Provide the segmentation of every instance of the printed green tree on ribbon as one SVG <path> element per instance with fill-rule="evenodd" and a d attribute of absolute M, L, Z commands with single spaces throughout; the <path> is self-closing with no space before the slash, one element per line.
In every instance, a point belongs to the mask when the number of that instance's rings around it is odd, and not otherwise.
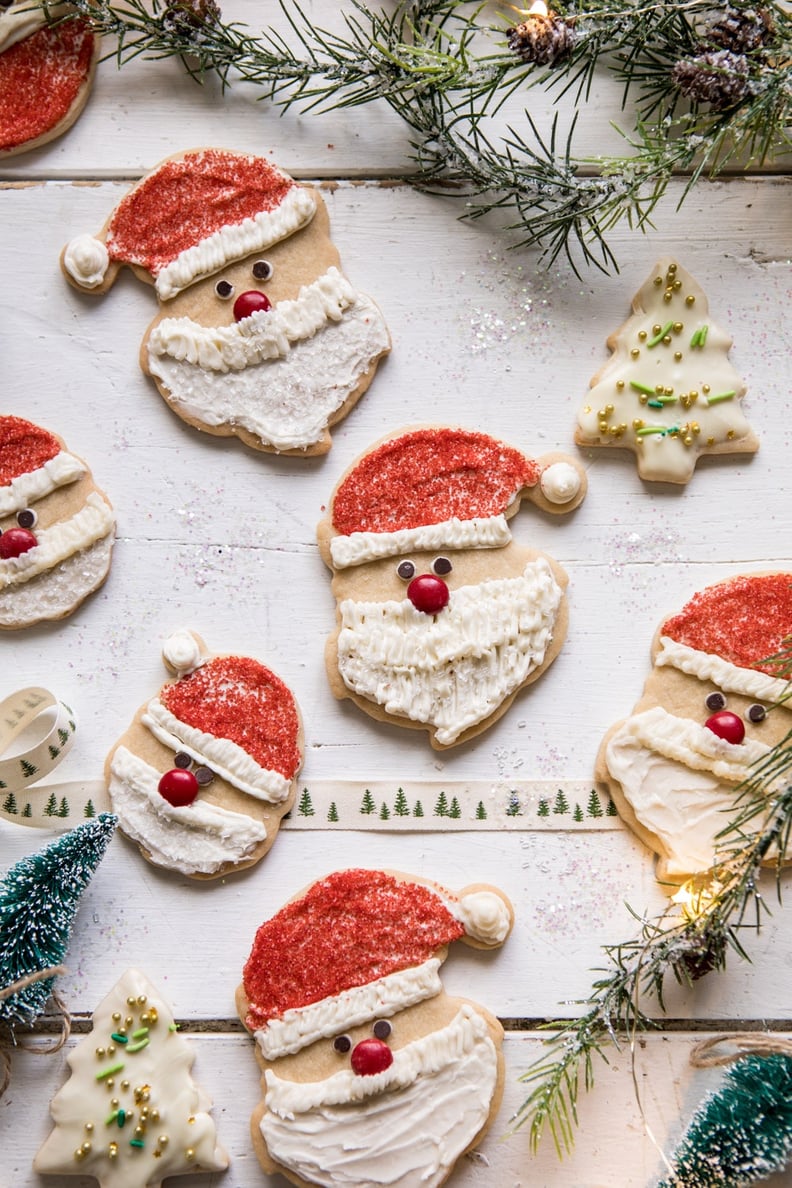
<path fill-rule="evenodd" d="M 556 796 L 553 808 L 553 812 L 556 814 L 564 814 L 570 812 L 570 807 L 564 792 L 562 789 L 559 789 Z"/>
<path fill-rule="evenodd" d="M 376 805 L 372 793 L 367 787 L 364 792 L 363 798 L 360 810 L 362 814 L 368 815 L 376 812 Z"/>
<path fill-rule="evenodd" d="M 0 882 L 0 988 L 6 988 L 20 980 L 60 964 L 65 954 L 81 896 L 104 855 L 116 825 L 116 818 L 110 814 L 103 814 L 62 835 L 42 850 L 19 861 Z M 11 1025 L 32 1023 L 41 1014 L 52 991 L 54 976 L 33 983 L 0 1000 L 0 1021 Z"/>
<path fill-rule="evenodd" d="M 461 811 L 458 799 L 455 795 L 451 801 L 449 808 L 448 816 L 453 819 L 461 819 Z"/>
<path fill-rule="evenodd" d="M 413 816 L 417 818 L 424 818 L 424 812 L 422 804 L 419 798 L 416 802 L 413 811 Z"/>
<path fill-rule="evenodd" d="M 540 817 L 546 817 L 550 815 L 550 807 L 548 801 L 544 798 L 540 798 L 537 808 L 537 815 Z"/>
<path fill-rule="evenodd" d="M 58 815 L 58 803 L 54 792 L 49 795 L 46 806 L 43 811 L 45 816 L 54 817 Z"/>
<path fill-rule="evenodd" d="M 13 792 L 9 792 L 3 803 L 3 811 L 10 814 L 18 814 L 18 808 L 16 798 Z"/>
<path fill-rule="evenodd" d="M 592 789 L 587 804 L 587 813 L 589 817 L 595 818 L 599 818 L 603 816 L 603 812 L 600 800 L 598 795 L 596 789 Z"/>
<path fill-rule="evenodd" d="M 434 816 L 448 816 L 448 802 L 445 790 L 441 788 L 434 810 Z"/>
<path fill-rule="evenodd" d="M 478 820 L 482 820 L 487 819 L 487 813 L 483 801 L 480 800 L 477 805 L 475 813 L 475 818 Z"/>
<path fill-rule="evenodd" d="M 399 787 L 397 791 L 394 807 L 394 813 L 398 816 L 409 816 L 409 807 L 406 795 L 404 792 L 403 788 Z"/>
<path fill-rule="evenodd" d="M 309 790 L 304 788 L 301 795 L 298 807 L 298 811 L 299 815 L 307 817 L 315 815 L 315 812 Z"/>
<path fill-rule="evenodd" d="M 339 820 L 339 816 L 335 800 L 333 801 L 329 805 L 327 820 L 333 823 L 337 823 Z"/>

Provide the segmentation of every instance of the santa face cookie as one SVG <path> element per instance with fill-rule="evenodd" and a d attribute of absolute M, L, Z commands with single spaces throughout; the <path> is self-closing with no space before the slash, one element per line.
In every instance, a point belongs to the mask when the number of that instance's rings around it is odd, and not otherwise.
<path fill-rule="evenodd" d="M 691 276 L 671 258 L 662 258 L 633 300 L 633 315 L 607 342 L 613 355 L 591 382 L 591 392 L 578 417 L 575 439 L 580 446 L 605 446 L 634 450 L 641 479 L 685 484 L 692 477 L 697 460 L 703 454 L 754 453 L 759 444 L 739 405 L 747 387 L 727 358 L 733 340 L 709 318 L 707 296 Z"/>
<path fill-rule="evenodd" d="M 264 159 L 213 149 L 188 152 L 164 161 L 122 200 L 97 239 L 84 234 L 71 242 L 61 256 L 68 281 L 83 291 L 101 293 L 109 288 L 123 263 L 154 285 L 163 309 L 144 335 L 140 362 L 172 409 L 189 424 L 215 435 L 235 435 L 255 449 L 298 456 L 321 454 L 330 448 L 329 428 L 345 415 L 367 388 L 391 343 L 381 315 L 371 299 L 355 290 L 340 270 L 338 253 L 331 242 L 326 208 L 319 192 L 299 185 Z"/>
<path fill-rule="evenodd" d="M 111 801 L 122 832 L 138 844 L 144 857 L 154 864 L 196 878 L 214 878 L 256 863 L 274 843 L 282 817 L 292 806 L 303 755 L 303 734 L 299 711 L 291 692 L 275 674 L 255 659 L 239 656 L 208 656 L 200 637 L 185 629 L 167 639 L 163 653 L 166 665 L 177 676 L 140 710 L 107 759 L 106 773 Z"/>
<path fill-rule="evenodd" d="M 752 769 L 792 728 L 792 704 L 778 701 L 790 688 L 770 659 L 780 651 L 792 625 L 792 573 L 739 576 L 709 587 L 695 595 L 679 614 L 667 619 L 658 630 L 652 648 L 654 667 L 632 716 L 614 727 L 602 742 L 597 762 L 597 778 L 605 782 L 623 818 L 659 856 L 658 878 L 676 880 L 710 869 L 716 858 L 717 835 L 728 827 L 746 802 L 738 800 L 738 786 L 752 774 Z"/>
<path fill-rule="evenodd" d="M 64 7 L 55 5 L 45 10 L 22 0 L 13 0 L 9 5 L 0 5 L 0 157 L 9 156 L 38 147 L 64 133 L 78 117 L 88 98 L 100 43 L 84 20 L 70 19 L 55 25 L 47 25 L 47 14 L 54 16 Z"/>
<path fill-rule="evenodd" d="M 328 643 L 326 655 L 330 683 L 337 698 L 348 697 L 373 717 L 429 730 L 432 746 L 441 749 L 467 740 L 489 726 L 508 708 L 518 691 L 541 675 L 559 652 L 566 630 L 565 573 L 551 558 L 513 542 L 507 521 L 525 497 L 546 512 L 567 513 L 580 503 L 586 491 L 585 473 L 575 461 L 557 453 L 535 460 L 485 434 L 452 427 L 427 426 L 406 430 L 379 443 L 352 466 L 332 494 L 328 518 L 319 525 L 318 536 L 323 558 L 334 571 L 333 590 L 338 606 L 338 626 Z"/>
<path fill-rule="evenodd" d="M 104 494 L 95 486 L 85 463 L 67 450 L 63 441 L 52 433 L 16 416 L 0 416 L 0 629 L 13 629 L 64 617 L 76 609 L 86 597 L 104 582 L 110 567 L 115 528 L 114 514 Z"/>
<path fill-rule="evenodd" d="M 514 922 L 511 906 L 500 890 L 484 885 L 470 886 L 458 895 L 409 876 L 382 871 L 353 869 L 335 873 L 313 884 L 258 930 L 237 998 L 241 1018 L 255 1038 L 264 1098 L 252 1117 L 255 1150 L 266 1173 L 281 1172 L 296 1185 L 343 1185 L 347 1188 L 434 1188 L 448 1178 L 457 1159 L 480 1140 L 497 1110 L 502 1092 L 502 1030 L 496 1018 L 477 1004 L 446 995 L 438 973 L 450 942 L 460 939 L 485 950 L 503 945 Z"/>
<path fill-rule="evenodd" d="M 96 1178 L 102 1188 L 158 1188 L 166 1177 L 226 1169 L 229 1157 L 217 1140 L 215 1125 L 209 1113 L 211 1100 L 191 1076 L 194 1054 L 178 1031 L 171 1010 L 148 979 L 136 969 L 128 970 L 94 1012 L 92 1033 L 80 1041 L 67 1057 L 71 1076 L 52 1101 L 51 1111 L 55 1127 L 34 1158 L 34 1169 L 41 1173 Z"/>

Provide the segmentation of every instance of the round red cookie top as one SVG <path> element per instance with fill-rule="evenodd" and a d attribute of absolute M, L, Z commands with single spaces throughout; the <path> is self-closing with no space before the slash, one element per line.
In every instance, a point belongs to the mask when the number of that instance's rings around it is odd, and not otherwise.
<path fill-rule="evenodd" d="M 95 47 L 94 36 L 86 21 L 70 20 L 54 26 L 45 26 L 0 54 L 0 152 L 16 149 L 47 134 L 69 115 L 92 71 Z"/>
<path fill-rule="evenodd" d="M 773 676 L 779 675 L 777 662 L 773 663 L 770 659 L 779 652 L 792 631 L 792 574 L 780 573 L 738 577 L 707 588 L 695 595 L 680 612 L 664 623 L 660 634 L 696 650 L 718 656 L 741 668 L 752 668 Z"/>
<path fill-rule="evenodd" d="M 296 183 L 261 158 L 215 149 L 191 151 L 180 158 L 163 162 L 152 174 L 142 180 L 120 203 L 109 224 L 106 243 L 111 258 L 136 264 L 156 275 L 179 255 L 225 227 L 239 225 L 261 213 L 276 209 Z"/>
<path fill-rule="evenodd" d="M 53 434 L 23 419 L 12 416 L 2 416 L 0 420 L 0 486 L 8 486 L 15 478 L 38 469 L 62 451 L 61 444 Z"/>
<path fill-rule="evenodd" d="M 250 1006 L 247 1023 L 254 1030 L 287 1011 L 332 997 L 347 989 L 365 985 L 394 972 L 421 965 L 449 943 L 465 934 L 464 926 L 454 918 L 437 894 L 425 885 L 399 880 L 383 871 L 354 869 L 338 872 L 312 885 L 302 897 L 288 904 L 259 928 L 243 975 L 244 989 Z"/>
<path fill-rule="evenodd" d="M 295 701 L 289 689 L 276 675 L 258 661 L 248 657 L 229 656 L 210 659 L 190 674 L 161 688 L 160 702 L 180 721 L 213 737 L 225 739 L 238 745 L 265 770 L 277 772 L 290 780 L 302 764 L 299 743 L 300 723 Z"/>
<path fill-rule="evenodd" d="M 541 471 L 536 462 L 486 434 L 450 428 L 427 428 L 415 430 L 381 444 L 365 455 L 341 482 L 333 498 L 332 524 L 340 534 L 349 535 L 355 532 L 392 532 L 460 519 L 487 518 L 504 513 L 522 489 L 537 484 Z"/>

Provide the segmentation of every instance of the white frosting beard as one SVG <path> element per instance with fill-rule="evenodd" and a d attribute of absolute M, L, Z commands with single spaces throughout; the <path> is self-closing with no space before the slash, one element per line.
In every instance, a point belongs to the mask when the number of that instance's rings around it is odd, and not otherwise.
<path fill-rule="evenodd" d="M 488 1119 L 498 1077 L 498 1055 L 484 1019 L 466 1003 L 448 1026 L 395 1051 L 391 1067 L 374 1076 L 357 1076 L 348 1068 L 319 1083 L 282 1081 L 270 1069 L 265 1073 L 267 1109 L 259 1125 L 270 1155 L 280 1165 L 316 1186 L 358 1188 L 397 1185 L 401 1188 L 433 1188 L 444 1181 L 457 1158 L 471 1144 Z"/>
<path fill-rule="evenodd" d="M 433 726 L 438 743 L 451 745 L 465 730 L 485 720 L 543 663 L 563 595 L 546 559 L 540 558 L 528 563 L 521 577 L 497 579 L 452 590 L 448 606 L 434 617 L 416 610 L 410 601 L 362 602 L 347 599 L 340 603 L 341 627 L 338 638 L 338 667 L 345 684 L 352 691 L 381 705 L 389 713 Z"/>
<path fill-rule="evenodd" d="M 374 363 L 389 347 L 389 336 L 379 310 L 367 296 L 355 292 L 337 270 L 332 269 L 312 286 L 305 286 L 295 301 L 283 302 L 270 311 L 253 315 L 234 327 L 203 328 L 186 318 L 164 319 L 152 331 L 148 344 L 148 369 L 165 390 L 168 401 L 184 418 L 214 428 L 224 426 L 248 431 L 265 445 L 279 450 L 307 448 L 321 441 L 333 416 L 344 405 Z"/>
<path fill-rule="evenodd" d="M 190 806 L 172 807 L 159 793 L 157 786 L 162 774 L 124 747 L 120 745 L 113 754 L 110 763 L 109 791 L 113 809 L 125 834 L 143 846 L 155 864 L 187 874 L 211 874 L 227 863 L 237 863 L 249 856 L 267 835 L 264 825 L 249 817 L 197 799 Z"/>
<path fill-rule="evenodd" d="M 619 783 L 639 822 L 661 840 L 666 856 L 666 872 L 673 878 L 711 869 L 715 857 L 716 837 L 735 815 L 735 786 L 748 776 L 750 767 L 767 753 L 768 747 L 754 741 L 736 745 L 718 738 L 712 731 L 690 720 L 676 718 L 658 706 L 627 719 L 606 744 L 605 758 L 609 774 Z"/>

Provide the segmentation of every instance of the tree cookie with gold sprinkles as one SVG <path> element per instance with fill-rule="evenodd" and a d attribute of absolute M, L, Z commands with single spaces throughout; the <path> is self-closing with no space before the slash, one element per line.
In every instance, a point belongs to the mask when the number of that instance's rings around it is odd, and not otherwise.
<path fill-rule="evenodd" d="M 727 358 L 733 339 L 709 317 L 707 296 L 697 282 L 672 258 L 662 258 L 634 298 L 632 316 L 606 342 L 613 355 L 591 381 L 589 397 L 579 414 L 574 438 L 579 446 L 630 449 L 635 453 L 640 478 L 685 485 L 690 479 L 701 455 L 752 454 L 759 444 L 739 405 L 747 387 Z"/>

